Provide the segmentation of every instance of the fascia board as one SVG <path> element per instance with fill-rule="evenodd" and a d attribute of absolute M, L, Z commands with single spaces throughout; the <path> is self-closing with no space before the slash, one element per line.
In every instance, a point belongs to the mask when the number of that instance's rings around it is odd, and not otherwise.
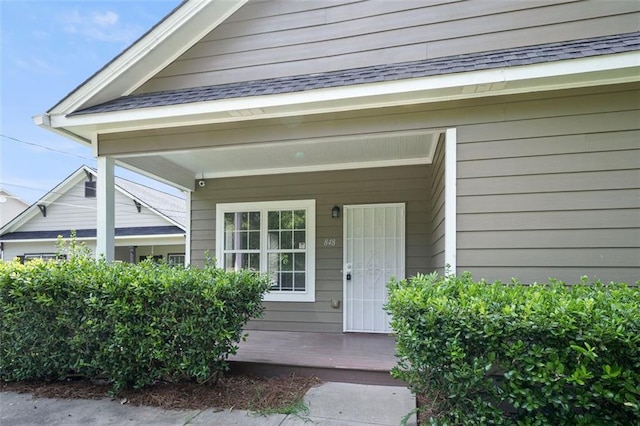
<path fill-rule="evenodd" d="M 63 99 L 49 111 L 49 115 L 68 114 L 86 105 L 99 103 L 113 98 L 130 94 L 182 54 L 246 3 L 248 0 L 219 1 L 211 0 L 201 0 L 199 1 L 186 1 L 164 20 L 112 61 Z"/>
<path fill-rule="evenodd" d="M 32 117 L 32 122 L 36 125 L 66 138 L 69 138 L 87 146 L 91 146 L 91 139 L 84 137 L 77 133 L 72 132 L 64 128 L 56 128 L 51 126 L 51 122 L 49 114 L 40 114 Z"/>
<path fill-rule="evenodd" d="M 115 112 L 82 115 L 70 117 L 60 116 L 51 116 L 51 125 L 55 127 L 96 126 L 98 133 L 108 133 L 120 131 L 162 127 L 170 127 L 174 125 L 200 124 L 271 118 L 286 116 L 394 106 L 416 103 L 442 101 L 589 86 L 602 84 L 640 81 L 640 52 L 627 52 L 618 54 L 512 67 L 459 73 L 386 82 L 374 83 L 282 94 L 237 98 Z M 264 113 L 248 116 L 231 116 L 231 112 L 263 109 Z M 614 71 L 620 71 L 623 76 L 609 79 L 602 75 Z M 281 108 L 296 106 L 296 111 L 282 112 Z M 488 87 L 488 90 L 473 90 L 479 86 Z M 554 83 L 553 78 L 563 78 L 562 82 Z M 510 83 L 518 86 L 510 89 Z"/>

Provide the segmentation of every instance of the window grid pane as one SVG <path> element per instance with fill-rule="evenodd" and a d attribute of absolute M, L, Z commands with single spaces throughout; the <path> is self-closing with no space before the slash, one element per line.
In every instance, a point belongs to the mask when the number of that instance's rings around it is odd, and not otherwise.
<path fill-rule="evenodd" d="M 223 249 L 224 269 L 231 270 L 250 269 L 260 271 L 260 212 L 226 212 L 224 215 L 224 236 Z"/>
<path fill-rule="evenodd" d="M 266 229 L 261 229 L 260 216 L 261 212 L 224 212 L 223 251 L 224 267 L 229 270 L 237 270 L 245 268 L 260 270 L 261 253 L 266 256 L 265 267 L 272 281 L 272 291 L 281 292 L 305 292 L 307 288 L 306 254 L 307 220 L 306 210 L 262 210 L 266 218 Z M 261 248 L 261 235 L 264 235 L 266 247 Z"/>
<path fill-rule="evenodd" d="M 267 212 L 268 222 L 268 246 L 267 250 L 268 256 L 267 271 L 272 281 L 272 291 L 291 292 L 299 291 L 304 292 L 306 288 L 306 210 L 282 210 L 280 211 L 271 211 Z"/>

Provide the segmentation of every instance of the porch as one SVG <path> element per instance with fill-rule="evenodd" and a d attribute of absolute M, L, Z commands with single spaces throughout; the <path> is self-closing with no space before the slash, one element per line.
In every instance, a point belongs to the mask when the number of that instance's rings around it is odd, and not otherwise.
<path fill-rule="evenodd" d="M 231 370 L 235 373 L 249 373 L 267 376 L 274 376 L 286 374 L 312 375 L 328 381 L 368 384 L 405 386 L 403 383 L 391 377 L 390 370 L 396 363 L 394 337 L 388 334 L 336 333 L 295 332 L 248 330 L 247 340 L 240 343 L 238 353 L 230 358 Z"/>

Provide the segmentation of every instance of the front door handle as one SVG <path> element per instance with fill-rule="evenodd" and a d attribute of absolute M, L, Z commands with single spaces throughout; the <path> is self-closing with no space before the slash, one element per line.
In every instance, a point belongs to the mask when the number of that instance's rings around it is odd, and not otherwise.
<path fill-rule="evenodd" d="M 346 276 L 346 280 L 349 281 L 351 280 L 351 273 L 347 273 Z"/>

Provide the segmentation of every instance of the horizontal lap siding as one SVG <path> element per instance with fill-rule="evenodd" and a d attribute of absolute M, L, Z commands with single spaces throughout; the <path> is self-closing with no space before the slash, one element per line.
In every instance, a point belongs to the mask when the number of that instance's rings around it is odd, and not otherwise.
<path fill-rule="evenodd" d="M 342 332 L 342 309 L 331 308 L 331 299 L 342 300 L 343 219 L 336 220 L 330 217 L 331 208 L 335 205 L 405 202 L 406 206 L 407 243 L 407 275 L 423 272 L 429 268 L 429 250 L 428 243 L 430 206 L 426 200 L 430 166 L 397 167 L 283 175 L 219 179 L 208 180 L 204 189 L 198 188 L 192 197 L 192 262 L 202 263 L 206 252 L 215 257 L 215 203 L 302 199 L 316 199 L 316 303 L 276 302 L 265 302 L 266 312 L 262 320 L 252 322 L 249 328 L 279 330 Z M 336 247 L 325 247 L 323 241 L 328 238 L 336 238 Z"/>
<path fill-rule="evenodd" d="M 636 89 L 621 92 L 506 105 L 504 120 L 496 123 L 479 123 L 461 127 L 458 131 L 458 271 L 469 270 L 478 278 L 509 280 L 513 276 L 524 282 L 545 281 L 550 277 L 576 283 L 582 275 L 600 279 L 634 282 L 640 279 L 640 95 Z M 545 108 L 550 112 L 545 118 L 541 113 Z"/>
<path fill-rule="evenodd" d="M 634 0 L 607 2 L 603 0 L 565 1 L 550 0 L 528 1 L 433 1 L 425 0 L 403 1 L 393 0 L 314 2 L 290 1 L 250 2 L 139 89 L 138 93 L 313 73 L 373 65 L 408 61 L 590 37 L 637 31 L 640 5 Z"/>

